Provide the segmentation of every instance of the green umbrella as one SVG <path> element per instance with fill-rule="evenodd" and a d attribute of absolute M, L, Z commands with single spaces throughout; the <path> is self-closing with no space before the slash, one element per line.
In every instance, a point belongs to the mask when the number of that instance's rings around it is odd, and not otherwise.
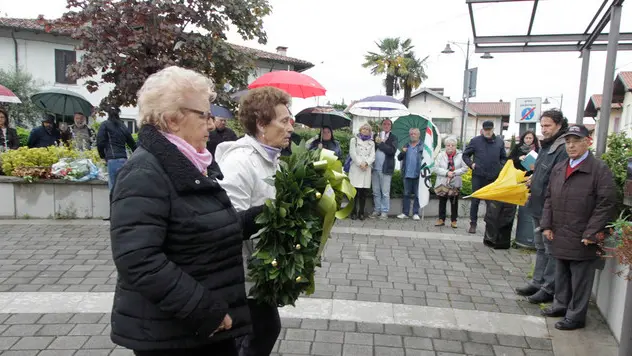
<path fill-rule="evenodd" d="M 54 88 L 39 92 L 31 96 L 32 102 L 38 107 L 50 113 L 63 116 L 63 117 L 72 116 L 77 112 L 81 112 L 87 117 L 91 116 L 93 108 L 92 104 L 89 101 L 79 94 L 69 90 L 58 88 Z"/>
<path fill-rule="evenodd" d="M 431 121 L 431 120 L 423 116 L 415 114 L 399 117 L 393 122 L 392 131 L 398 139 L 398 149 L 400 149 L 410 142 L 409 132 L 410 128 L 418 128 L 420 131 L 420 142 L 424 142 L 426 130 L 429 128 L 433 131 L 433 147 L 441 148 L 440 139 L 440 134 L 435 126 Z"/>

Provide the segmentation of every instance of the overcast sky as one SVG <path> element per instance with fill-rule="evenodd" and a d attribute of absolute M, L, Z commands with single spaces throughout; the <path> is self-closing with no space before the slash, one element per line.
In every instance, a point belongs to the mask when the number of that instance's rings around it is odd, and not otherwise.
<path fill-rule="evenodd" d="M 429 56 L 427 72 L 429 78 L 422 86 L 445 88 L 445 94 L 458 102 L 460 96 L 465 58 L 464 54 L 454 45 L 455 54 L 447 55 L 440 53 L 447 41 L 466 42 L 472 35 L 466 0 L 385 0 L 270 0 L 274 12 L 264 21 L 269 43 L 263 46 L 253 42 L 245 42 L 232 33 L 228 38 L 233 42 L 274 52 L 277 46 L 288 46 L 288 55 L 310 61 L 316 66 L 306 72 L 317 80 L 328 90 L 326 98 L 299 100 L 294 103 L 294 111 L 318 103 L 348 101 L 371 95 L 383 93 L 382 78 L 372 76 L 369 71 L 361 66 L 365 52 L 377 50 L 374 41 L 387 37 L 411 38 L 419 57 Z M 494 59 L 486 60 L 471 52 L 470 67 L 479 67 L 477 96 L 470 101 L 514 101 L 519 97 L 538 97 L 554 96 L 551 107 L 559 107 L 559 96 L 563 94 L 563 110 L 572 122 L 575 118 L 581 63 L 578 53 L 494 54 Z M 532 34 L 559 33 L 582 33 L 601 3 L 601 0 L 541 0 Z M 475 6 L 475 17 L 478 35 L 526 35 L 532 2 L 526 2 L 479 4 Z M 34 18 L 41 13 L 49 18 L 59 17 L 65 10 L 66 0 L 0 0 L 0 14 L 12 17 Z M 602 92 L 606 52 L 593 52 L 588 83 L 588 95 Z M 632 1 L 624 3 L 621 32 L 632 32 Z M 617 56 L 617 68 L 632 71 L 632 52 L 620 52 Z"/>

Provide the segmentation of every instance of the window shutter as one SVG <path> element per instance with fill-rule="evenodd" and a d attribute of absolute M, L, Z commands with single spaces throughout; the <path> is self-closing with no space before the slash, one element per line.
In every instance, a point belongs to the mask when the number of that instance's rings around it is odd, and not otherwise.
<path fill-rule="evenodd" d="M 61 50 L 56 49 L 55 52 L 55 82 L 58 83 L 65 83 L 65 56 L 63 51 Z"/>

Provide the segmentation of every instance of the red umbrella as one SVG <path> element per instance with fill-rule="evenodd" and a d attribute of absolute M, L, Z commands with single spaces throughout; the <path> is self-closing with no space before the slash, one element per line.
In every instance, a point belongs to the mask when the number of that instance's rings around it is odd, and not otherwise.
<path fill-rule="evenodd" d="M 314 79 L 307 75 L 293 71 L 273 71 L 265 74 L 253 81 L 248 87 L 249 89 L 253 89 L 266 86 L 272 86 L 284 90 L 293 97 L 306 98 L 325 95 L 326 89 Z"/>
<path fill-rule="evenodd" d="M 13 103 L 21 103 L 21 100 L 10 90 L 2 85 L 0 85 L 0 102 Z"/>

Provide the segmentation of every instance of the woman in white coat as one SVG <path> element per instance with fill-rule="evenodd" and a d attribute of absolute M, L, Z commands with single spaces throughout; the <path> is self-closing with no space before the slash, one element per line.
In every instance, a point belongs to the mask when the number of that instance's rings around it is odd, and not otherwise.
<path fill-rule="evenodd" d="M 462 153 L 456 149 L 457 140 L 451 137 L 444 139 L 445 150 L 439 153 L 435 161 L 435 165 L 433 170 L 436 175 L 435 188 L 435 192 L 439 197 L 439 218 L 434 226 L 445 226 L 447 201 L 450 200 L 451 210 L 451 224 L 452 228 L 457 228 L 458 206 L 458 199 L 462 185 L 462 175 L 468 171 L 468 166 L 464 164 L 462 157 Z"/>
<path fill-rule="evenodd" d="M 350 183 L 355 187 L 357 192 L 354 204 L 354 208 L 350 218 L 354 220 L 358 217 L 361 221 L 365 219 L 365 208 L 366 196 L 370 194 L 369 191 L 371 187 L 371 166 L 375 159 L 375 144 L 372 138 L 372 133 L 371 126 L 367 123 L 362 126 L 358 135 L 350 140 L 349 152 L 352 160 L 349 172 Z"/>

